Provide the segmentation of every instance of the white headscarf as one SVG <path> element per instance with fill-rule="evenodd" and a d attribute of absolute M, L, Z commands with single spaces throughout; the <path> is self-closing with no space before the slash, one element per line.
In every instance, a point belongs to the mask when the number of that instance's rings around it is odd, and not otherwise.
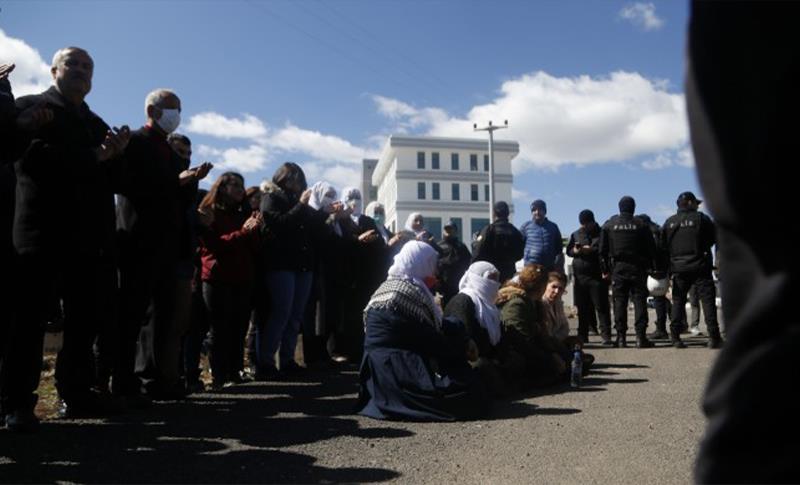
<path fill-rule="evenodd" d="M 336 200 L 336 189 L 330 184 L 323 181 L 318 181 L 311 188 L 311 194 L 308 205 L 317 210 L 323 210 L 329 208 Z"/>
<path fill-rule="evenodd" d="M 430 277 L 435 275 L 437 268 L 438 254 L 434 248 L 429 244 L 418 241 L 410 241 L 404 245 L 400 251 L 394 258 L 392 266 L 388 269 L 388 276 L 405 279 L 412 281 L 417 286 L 424 290 L 425 294 L 429 297 L 436 312 L 436 317 L 439 322 L 442 318 L 442 313 L 441 309 L 435 302 L 433 295 L 424 282 L 425 278 Z"/>
<path fill-rule="evenodd" d="M 384 209 L 383 205 L 376 201 L 372 201 L 365 207 L 364 213 L 368 216 L 374 219 L 376 209 L 379 208 Z M 382 221 L 379 225 L 376 220 L 376 224 L 378 231 L 387 244 L 389 240 L 389 235 L 384 225 L 382 224 L 386 221 Z"/>
<path fill-rule="evenodd" d="M 347 207 L 352 207 L 351 219 L 357 224 L 363 208 L 363 202 L 360 190 L 354 187 L 345 187 L 342 192 L 342 202 Z"/>
<path fill-rule="evenodd" d="M 469 296 L 475 307 L 477 318 L 482 328 L 487 330 L 491 344 L 496 345 L 501 339 L 500 313 L 494 303 L 500 286 L 500 282 L 487 278 L 490 273 L 500 274 L 495 266 L 485 261 L 480 261 L 472 264 L 462 277 L 459 283 L 459 292 Z"/>
<path fill-rule="evenodd" d="M 410 214 L 406 220 L 404 228 L 406 230 L 412 232 L 417 236 L 425 231 L 424 227 L 420 230 L 415 230 L 413 227 L 414 220 L 419 217 L 422 217 L 422 213 L 415 212 Z"/>

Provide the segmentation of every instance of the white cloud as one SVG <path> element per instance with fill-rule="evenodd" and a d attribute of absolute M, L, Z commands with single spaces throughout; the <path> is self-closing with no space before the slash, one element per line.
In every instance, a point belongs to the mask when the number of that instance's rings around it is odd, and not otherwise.
<path fill-rule="evenodd" d="M 204 112 L 190 117 L 189 123 L 185 126 L 185 130 L 191 133 L 206 135 L 218 138 L 227 139 L 239 138 L 255 140 L 263 139 L 267 135 L 268 131 L 263 122 L 255 116 L 244 113 L 240 119 L 234 118 L 229 118 L 220 114 L 212 112 Z"/>
<path fill-rule="evenodd" d="M 16 65 L 15 69 L 9 77 L 14 95 L 18 97 L 30 94 L 37 94 L 47 89 L 52 83 L 49 64 L 44 61 L 37 50 L 31 47 L 22 40 L 7 36 L 4 31 L 0 28 L 0 63 L 12 63 Z"/>
<path fill-rule="evenodd" d="M 658 154 L 653 158 L 646 160 L 642 163 L 642 167 L 647 170 L 660 170 L 675 165 L 690 168 L 694 168 L 694 160 L 692 152 L 688 145 L 675 150 L 666 150 Z"/>
<path fill-rule="evenodd" d="M 520 201 L 528 201 L 532 199 L 532 197 L 528 192 L 524 190 L 518 189 L 512 187 L 512 199 L 515 201 L 519 200 Z"/>
<path fill-rule="evenodd" d="M 338 163 L 311 162 L 300 164 L 310 185 L 318 181 L 325 181 L 331 183 L 336 189 L 339 196 L 341 196 L 342 190 L 346 187 L 355 187 L 361 190 L 361 172 L 360 167 L 355 167 Z"/>
<path fill-rule="evenodd" d="M 543 72 L 535 72 L 503 83 L 498 97 L 488 104 L 474 106 L 464 118 L 443 115 L 429 118 L 418 129 L 429 135 L 485 138 L 485 134 L 473 132 L 473 123 L 509 120 L 509 128 L 497 134 L 497 138 L 515 140 L 520 143 L 520 154 L 514 161 L 515 173 L 536 167 L 554 169 L 566 164 L 587 164 L 624 161 L 669 150 L 678 150 L 689 142 L 683 95 L 668 93 L 664 80 L 649 80 L 637 73 L 616 72 L 604 77 L 555 77 Z M 413 118 L 425 110 L 398 108 L 393 113 L 395 122 L 414 124 Z"/>
<path fill-rule="evenodd" d="M 271 135 L 267 142 L 270 147 L 288 152 L 296 152 L 306 154 L 318 161 L 326 161 L 343 162 L 355 164 L 360 164 L 363 158 L 376 158 L 377 152 L 356 146 L 344 139 L 336 136 L 323 134 L 317 131 L 303 129 L 288 123 L 284 128 Z"/>
<path fill-rule="evenodd" d="M 241 148 L 218 149 L 207 145 L 200 145 L 197 149 L 197 155 L 204 161 L 211 161 L 215 166 L 215 170 L 229 171 L 235 171 L 243 173 L 248 173 L 258 171 L 264 169 L 269 161 L 267 149 L 263 146 L 259 145 L 251 145 L 247 147 Z"/>
<path fill-rule="evenodd" d="M 664 20 L 658 17 L 655 12 L 656 8 L 653 3 L 648 3 L 638 2 L 626 6 L 620 10 L 619 17 L 630 22 L 634 25 L 646 31 L 651 31 L 660 29 L 665 24 Z"/>
<path fill-rule="evenodd" d="M 396 122 L 392 131 L 395 133 L 407 133 L 411 130 L 426 126 L 441 124 L 450 120 L 445 110 L 438 108 L 424 108 L 418 109 L 408 104 L 398 100 L 377 95 L 371 96 L 378 109 L 379 113 Z"/>

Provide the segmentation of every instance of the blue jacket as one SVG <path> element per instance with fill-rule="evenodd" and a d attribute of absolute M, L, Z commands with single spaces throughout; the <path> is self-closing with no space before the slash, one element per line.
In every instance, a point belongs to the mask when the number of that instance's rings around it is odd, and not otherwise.
<path fill-rule="evenodd" d="M 554 223 L 545 218 L 541 224 L 531 220 L 527 221 L 521 226 L 520 231 L 525 238 L 524 261 L 526 265 L 534 263 L 543 265 L 548 272 L 555 269 L 563 263 L 562 253 L 563 245 L 562 237 L 558 226 Z"/>

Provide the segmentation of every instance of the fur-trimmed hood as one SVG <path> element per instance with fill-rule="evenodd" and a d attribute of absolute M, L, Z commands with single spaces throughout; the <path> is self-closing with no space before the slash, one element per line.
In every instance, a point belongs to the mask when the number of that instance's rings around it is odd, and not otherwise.
<path fill-rule="evenodd" d="M 263 193 L 268 194 L 273 194 L 286 196 L 286 192 L 276 184 L 270 180 L 263 180 L 260 185 L 260 189 Z"/>
<path fill-rule="evenodd" d="M 498 295 L 495 301 L 496 305 L 500 306 L 507 302 L 516 297 L 525 298 L 527 294 L 525 290 L 513 284 L 508 285 L 503 287 L 498 291 Z"/>

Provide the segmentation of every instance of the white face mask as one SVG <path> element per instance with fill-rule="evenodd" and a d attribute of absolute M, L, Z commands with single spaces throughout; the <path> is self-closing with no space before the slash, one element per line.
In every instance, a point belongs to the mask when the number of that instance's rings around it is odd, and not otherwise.
<path fill-rule="evenodd" d="M 176 109 L 162 109 L 162 113 L 160 118 L 156 121 L 161 128 L 167 133 L 171 133 L 176 130 L 180 123 L 180 110 Z"/>

